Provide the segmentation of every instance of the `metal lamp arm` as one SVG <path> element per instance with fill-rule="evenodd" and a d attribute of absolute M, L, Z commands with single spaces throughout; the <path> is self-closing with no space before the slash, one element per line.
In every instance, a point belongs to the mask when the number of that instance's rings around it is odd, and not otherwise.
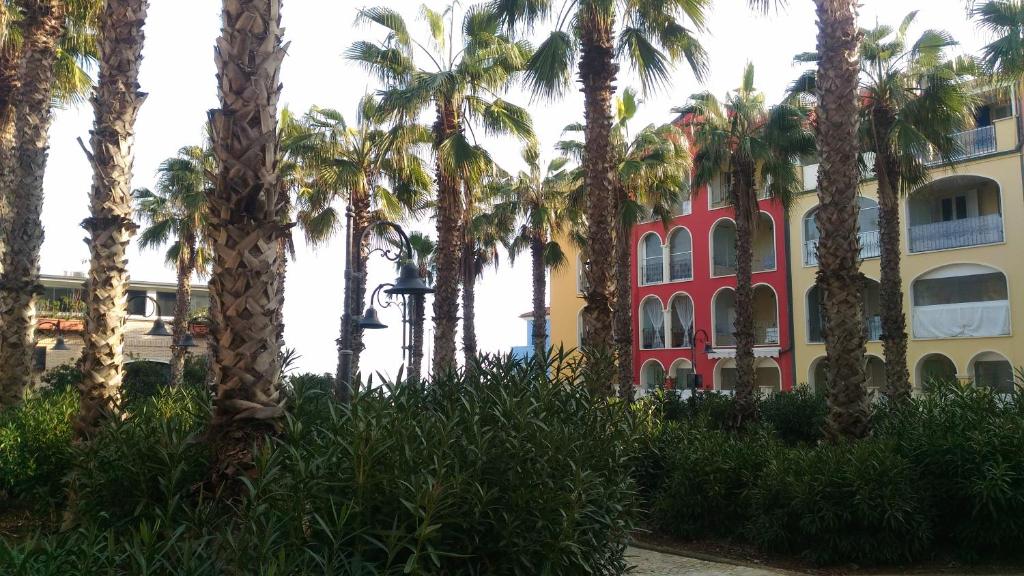
<path fill-rule="evenodd" d="M 397 262 L 403 259 L 403 251 L 406 259 L 411 261 L 414 257 L 409 237 L 401 226 L 396 223 L 386 220 L 382 220 L 371 224 L 364 229 L 361 234 L 357 246 L 361 248 L 366 243 L 369 238 L 371 233 L 382 227 L 389 228 L 398 234 L 401 238 L 402 246 L 398 253 L 394 253 L 390 248 L 375 248 L 366 253 L 367 256 L 375 252 L 381 253 L 383 257 L 393 262 Z"/>
<path fill-rule="evenodd" d="M 163 317 L 162 310 L 159 301 L 155 298 L 146 294 L 132 297 L 127 299 L 126 304 L 139 299 L 145 299 L 151 302 L 155 305 L 156 315 L 159 317 Z M 149 317 L 149 314 L 144 314 L 143 317 Z"/>

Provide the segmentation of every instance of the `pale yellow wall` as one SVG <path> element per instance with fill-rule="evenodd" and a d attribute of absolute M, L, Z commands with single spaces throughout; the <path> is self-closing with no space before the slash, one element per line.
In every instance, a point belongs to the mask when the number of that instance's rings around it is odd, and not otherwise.
<path fill-rule="evenodd" d="M 125 361 L 147 360 L 161 362 L 169 362 L 171 357 L 171 336 L 158 337 L 145 335 L 152 327 L 152 320 L 127 320 L 126 327 Z M 73 364 L 80 358 L 84 344 L 82 333 L 65 333 L 64 338 L 69 350 L 65 351 L 51 350 L 56 341 L 52 331 L 41 332 L 36 345 L 47 347 L 46 364 L 47 370 L 66 364 Z M 197 347 L 189 349 L 189 353 L 197 356 L 206 354 L 206 337 L 195 337 Z M 171 329 L 168 322 L 167 329 Z"/>
<path fill-rule="evenodd" d="M 1017 122 L 1018 118 L 1015 116 L 994 121 L 996 136 L 996 148 L 998 152 L 1004 152 L 1013 150 L 1017 144 Z"/>
<path fill-rule="evenodd" d="M 566 265 L 552 272 L 550 282 L 551 345 L 557 350 L 560 345 L 564 346 L 566 350 L 578 347 L 578 316 L 584 305 L 584 301 L 577 289 L 577 271 L 579 256 L 579 250 L 565 238 L 561 238 L 560 242 L 567 259 Z"/>
<path fill-rule="evenodd" d="M 1024 196 L 1021 174 L 1021 156 L 1019 152 L 965 162 L 955 167 L 957 175 L 979 175 L 994 179 L 1000 185 L 1005 241 L 1001 244 L 962 248 L 926 253 L 908 254 L 907 214 L 905 201 L 901 212 L 902 258 L 902 273 L 905 296 L 904 307 L 908 315 L 908 367 L 914 381 L 919 360 L 931 353 L 943 353 L 956 364 L 959 376 L 967 378 L 969 361 L 977 354 L 984 351 L 998 352 L 1008 359 L 1014 367 L 1024 366 L 1024 257 L 1021 253 L 1024 241 Z M 975 263 L 987 265 L 1005 273 L 1008 282 L 1011 312 L 1011 336 L 982 338 L 914 339 L 910 316 L 911 304 L 911 282 L 920 275 L 935 268 L 952 263 Z M 790 222 L 796 354 L 797 380 L 803 383 L 809 381 L 812 362 L 825 355 L 825 345 L 808 343 L 806 293 L 814 284 L 817 267 L 804 266 L 802 254 L 804 235 L 802 227 L 804 215 L 817 205 L 817 197 L 813 191 L 797 197 L 792 207 Z M 864 260 L 861 270 L 865 275 L 876 280 L 880 278 L 879 259 Z M 862 184 L 860 193 L 877 201 L 877 186 L 874 180 Z M 867 353 L 882 358 L 883 352 L 879 342 L 868 342 Z M 940 168 L 932 171 L 932 179 L 954 174 L 950 169 Z M 1000 149 L 1006 140 L 1000 139 Z"/>

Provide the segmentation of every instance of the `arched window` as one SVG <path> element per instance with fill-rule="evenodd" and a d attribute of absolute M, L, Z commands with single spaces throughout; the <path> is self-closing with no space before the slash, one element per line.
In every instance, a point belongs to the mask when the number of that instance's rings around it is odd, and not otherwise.
<path fill-rule="evenodd" d="M 714 333 L 713 338 L 714 346 L 728 347 L 735 346 L 734 328 L 736 311 L 735 293 L 730 287 L 719 291 L 713 298 Z"/>
<path fill-rule="evenodd" d="M 673 363 L 670 369 L 669 376 L 674 384 L 674 388 L 681 390 L 690 387 L 688 376 L 694 373 L 690 360 L 684 358 L 680 358 Z"/>
<path fill-rule="evenodd" d="M 989 178 L 971 175 L 955 175 L 933 181 L 912 193 L 907 201 L 908 211 L 909 247 L 911 252 L 919 252 L 950 249 L 1002 242 L 1004 238 L 1000 188 L 997 182 Z"/>
<path fill-rule="evenodd" d="M 646 285 L 660 283 L 664 281 L 664 261 L 663 248 L 659 237 L 655 233 L 650 233 L 643 237 L 642 246 L 642 263 L 641 272 L 642 284 Z"/>
<path fill-rule="evenodd" d="M 759 285 L 754 287 L 753 296 L 753 309 L 755 336 L 755 345 L 765 345 L 770 346 L 780 344 L 780 338 L 778 316 L 778 304 L 775 292 L 772 288 L 766 285 Z"/>
<path fill-rule="evenodd" d="M 678 228 L 672 234 L 670 238 L 670 260 L 669 264 L 670 276 L 670 281 L 688 280 L 693 278 L 692 257 L 692 243 L 690 233 L 684 228 Z"/>
<path fill-rule="evenodd" d="M 997 270 L 980 264 L 953 264 L 933 270 L 915 279 L 912 285 L 912 313 L 913 333 L 916 338 L 951 338 L 1001 336 L 1010 334 L 1011 328 L 1009 293 L 1005 275 Z"/>
<path fill-rule="evenodd" d="M 712 276 L 727 276 L 736 274 L 736 229 L 734 221 L 722 219 L 713 228 L 711 234 L 712 260 Z"/>
<path fill-rule="evenodd" d="M 755 358 L 755 386 L 762 394 L 766 394 L 781 391 L 781 371 L 777 363 L 772 358 Z M 738 378 L 735 359 L 729 358 L 720 361 L 715 370 L 715 388 L 722 391 L 731 392 L 735 391 Z"/>
<path fill-rule="evenodd" d="M 665 371 L 661 364 L 654 360 L 651 360 L 644 364 L 641 370 L 641 386 L 644 391 L 652 391 L 664 388 L 665 382 Z"/>
<path fill-rule="evenodd" d="M 643 301 L 640 311 L 641 317 L 641 347 L 644 349 L 658 349 L 665 348 L 665 312 L 660 301 L 655 297 L 649 297 Z"/>
<path fill-rule="evenodd" d="M 919 387 L 926 388 L 935 383 L 942 383 L 955 382 L 958 378 L 956 365 L 949 358 L 942 354 L 934 353 L 925 356 L 918 362 L 917 377 Z"/>
<path fill-rule="evenodd" d="M 873 391 L 877 393 L 880 390 L 884 389 L 886 381 L 885 365 L 883 360 L 874 356 L 867 356 L 867 380 L 866 385 L 869 391 Z"/>
<path fill-rule="evenodd" d="M 1013 368 L 1009 361 L 1000 354 L 993 352 L 982 352 L 974 357 L 970 362 L 969 373 L 975 385 L 988 388 L 999 394 L 1008 394 L 1013 393 L 1016 386 Z"/>
<path fill-rule="evenodd" d="M 873 279 L 865 277 L 862 290 L 863 300 L 863 309 L 866 333 L 868 341 L 881 341 L 881 329 L 879 283 Z M 808 341 L 812 343 L 824 343 L 825 328 L 824 319 L 824 305 L 820 288 L 816 283 L 807 294 L 808 332 Z"/>
<path fill-rule="evenodd" d="M 776 269 L 775 239 L 774 220 L 766 213 L 760 211 L 756 227 L 753 231 L 752 256 L 752 272 L 772 271 Z"/>
<path fill-rule="evenodd" d="M 692 346 L 691 337 L 690 333 L 693 329 L 694 317 L 694 309 L 692 300 L 687 294 L 677 294 L 672 298 L 669 309 L 669 314 L 671 339 L 670 346 L 673 348 L 688 348 Z"/>
<path fill-rule="evenodd" d="M 858 197 L 857 201 L 859 209 L 858 223 L 859 229 L 858 237 L 860 242 L 860 258 L 865 259 L 880 257 L 880 249 L 878 219 L 878 205 L 876 201 L 865 197 Z M 820 235 L 816 222 L 817 207 L 804 216 L 803 222 L 804 240 L 804 265 L 817 265 L 817 246 Z"/>

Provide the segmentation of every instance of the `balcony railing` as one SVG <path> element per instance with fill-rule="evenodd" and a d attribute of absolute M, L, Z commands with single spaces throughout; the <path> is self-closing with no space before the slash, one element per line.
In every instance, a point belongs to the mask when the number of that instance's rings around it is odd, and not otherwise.
<path fill-rule="evenodd" d="M 881 254 L 879 233 L 877 230 L 860 232 L 858 235 L 861 247 L 860 252 L 861 259 L 878 258 Z M 817 250 L 818 240 L 809 240 L 804 243 L 804 261 L 806 265 L 813 266 L 818 264 L 817 255 Z"/>
<path fill-rule="evenodd" d="M 995 125 L 989 125 L 958 133 L 953 136 L 960 144 L 961 152 L 952 157 L 953 162 L 997 152 L 997 143 Z M 933 151 L 922 159 L 926 165 L 933 165 L 941 163 L 943 159 L 937 152 Z"/>
<path fill-rule="evenodd" d="M 692 261 L 689 254 L 686 254 L 686 256 L 670 260 L 670 280 L 674 281 L 692 279 L 693 276 Z"/>
<path fill-rule="evenodd" d="M 916 225 L 910 226 L 910 252 L 920 252 L 949 249 L 1003 242 L 1003 227 L 1001 214 L 991 214 L 982 216 L 970 217 L 962 219 Z"/>
<path fill-rule="evenodd" d="M 642 349 L 660 349 L 665 347 L 664 335 L 664 330 L 658 330 L 651 328 L 647 328 L 642 331 L 642 336 L 641 345 Z"/>
<path fill-rule="evenodd" d="M 772 253 L 759 256 L 755 254 L 752 264 L 752 272 L 761 272 L 775 269 L 776 265 L 775 257 L 774 253 Z"/>
<path fill-rule="evenodd" d="M 671 332 L 671 348 L 692 348 L 692 343 L 687 332 L 681 329 L 673 329 Z"/>
<path fill-rule="evenodd" d="M 868 341 L 881 341 L 882 329 L 881 317 L 877 315 L 865 317 L 865 335 Z M 810 328 L 809 341 L 813 343 L 824 343 L 824 326 L 822 322 L 817 324 L 812 324 Z"/>
<path fill-rule="evenodd" d="M 736 274 L 737 266 L 737 259 L 735 254 L 729 254 L 727 255 L 715 255 L 713 262 L 715 276 L 723 276 Z"/>
<path fill-rule="evenodd" d="M 780 341 L 779 334 L 779 330 L 777 326 L 755 324 L 754 328 L 755 340 L 755 345 L 759 346 L 774 345 L 778 345 Z M 736 346 L 736 340 L 731 327 L 727 328 L 720 327 L 716 329 L 715 340 L 715 346 L 724 347 L 732 347 Z"/>
<path fill-rule="evenodd" d="M 647 262 L 643 266 L 643 274 L 644 284 L 654 284 L 663 282 L 664 278 L 663 262 L 660 260 Z"/>

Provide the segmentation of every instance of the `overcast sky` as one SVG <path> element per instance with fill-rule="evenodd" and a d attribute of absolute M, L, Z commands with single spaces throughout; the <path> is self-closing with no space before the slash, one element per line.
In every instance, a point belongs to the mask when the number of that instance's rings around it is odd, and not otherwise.
<path fill-rule="evenodd" d="M 151 0 L 140 84 L 150 95 L 140 114 L 137 129 L 134 187 L 152 187 L 158 165 L 182 146 L 200 143 L 207 110 L 217 105 L 212 48 L 220 26 L 219 0 Z M 716 0 L 703 41 L 711 57 L 711 74 L 705 86 L 699 85 L 685 67 L 675 71 L 672 85 L 660 93 L 647 96 L 634 126 L 670 121 L 670 108 L 683 104 L 688 95 L 708 88 L 719 95 L 738 85 L 743 66 L 748 60 L 756 66 L 756 85 L 776 101 L 796 74 L 791 62 L 792 55 L 815 48 L 814 4 L 809 0 L 790 0 L 787 10 L 768 16 L 751 16 L 744 0 Z M 286 40 L 291 43 L 282 76 L 284 87 L 282 103 L 300 114 L 312 105 L 337 108 L 352 118 L 359 97 L 379 87 L 358 68 L 343 59 L 342 53 L 352 41 L 376 36 L 374 30 L 352 24 L 358 7 L 371 4 L 349 0 L 284 0 L 283 13 Z M 92 120 L 91 107 L 58 111 L 51 134 L 51 155 L 45 183 L 43 274 L 86 271 L 89 254 L 79 224 L 86 216 L 91 172 L 75 138 L 87 139 Z M 289 264 L 285 311 L 287 344 L 299 350 L 301 370 L 334 372 L 341 305 L 343 269 L 342 238 L 316 250 L 306 247 L 298 234 L 298 258 Z M 477 288 L 477 331 L 481 351 L 496 351 L 526 343 L 525 322 L 517 316 L 531 309 L 529 262 L 526 258 L 511 266 L 506 257 L 497 271 L 489 271 Z M 897 25 L 909 11 L 920 9 L 916 30 L 938 27 L 952 32 L 966 50 L 975 51 L 984 41 L 966 16 L 963 0 L 863 0 L 861 24 L 868 27 L 876 21 Z M 540 139 L 548 155 L 563 126 L 581 118 L 581 94 L 572 89 L 563 102 L 534 102 L 520 93 L 510 93 L 508 100 L 530 107 Z M 399 365 L 401 332 L 391 329 L 369 334 L 363 369 L 393 374 Z M 133 279 L 174 282 L 174 271 L 163 263 L 163 252 L 131 250 L 130 269 Z M 507 170 L 520 168 L 518 142 L 491 142 L 493 155 Z M 370 265 L 370 287 L 394 277 L 393 266 L 376 256 Z M 386 5 L 399 8 L 411 22 L 419 11 L 420 1 L 393 0 Z M 397 327 L 400 318 L 395 310 L 383 310 L 382 321 Z M 638 85 L 628 72 L 620 74 L 619 88 Z M 407 223 L 410 229 L 433 231 L 433 222 Z M 439 11 L 447 3 L 431 0 L 426 3 Z"/>

